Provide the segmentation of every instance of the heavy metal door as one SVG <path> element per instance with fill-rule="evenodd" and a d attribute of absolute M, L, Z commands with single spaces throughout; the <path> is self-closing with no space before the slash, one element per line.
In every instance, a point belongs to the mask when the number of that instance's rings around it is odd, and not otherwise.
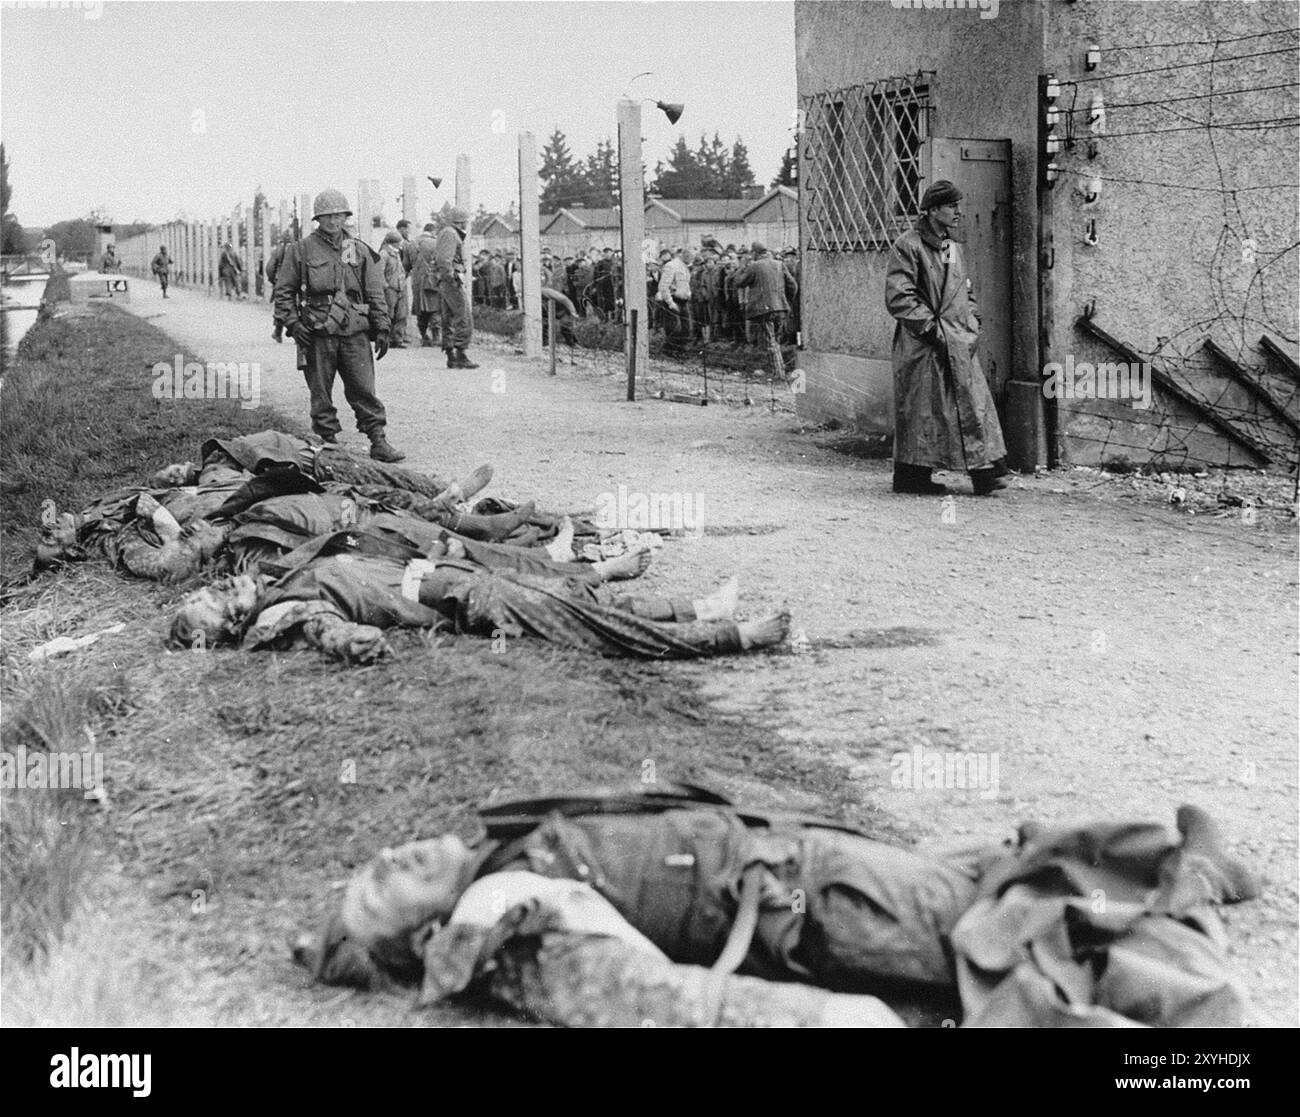
<path fill-rule="evenodd" d="M 957 185 L 964 195 L 961 205 L 964 232 L 963 253 L 979 308 L 982 325 L 979 358 L 1002 417 L 1006 382 L 1011 378 L 1010 340 L 1012 324 L 1011 248 L 1012 242 L 1010 163 L 1010 141 L 942 138 L 932 139 L 931 182 L 947 179 Z"/>

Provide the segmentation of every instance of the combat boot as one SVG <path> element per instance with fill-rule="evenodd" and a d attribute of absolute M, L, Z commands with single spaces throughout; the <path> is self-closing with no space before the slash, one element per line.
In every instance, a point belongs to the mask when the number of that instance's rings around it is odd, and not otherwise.
<path fill-rule="evenodd" d="M 462 367 L 459 363 L 456 350 L 452 349 L 445 349 L 446 361 L 446 367 L 449 369 L 456 369 Z"/>
<path fill-rule="evenodd" d="M 391 463 L 405 460 L 405 454 L 395 448 L 387 441 L 384 431 L 382 429 L 370 433 L 371 446 L 370 451 L 370 458 L 382 462 Z"/>
<path fill-rule="evenodd" d="M 470 361 L 467 354 L 466 350 L 458 347 L 455 351 L 457 363 L 455 367 L 462 369 L 478 369 L 480 366 L 476 363 Z"/>

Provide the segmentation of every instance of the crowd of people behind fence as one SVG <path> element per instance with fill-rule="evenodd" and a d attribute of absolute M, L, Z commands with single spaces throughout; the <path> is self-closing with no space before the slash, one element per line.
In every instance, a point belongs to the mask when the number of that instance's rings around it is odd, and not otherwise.
<path fill-rule="evenodd" d="M 679 352 L 692 343 L 724 342 L 761 346 L 765 343 L 761 326 L 749 313 L 753 289 L 736 281 L 744 269 L 759 257 L 757 247 L 707 241 L 699 250 L 665 248 L 645 267 L 649 328 L 663 331 Z M 563 294 L 579 317 L 611 322 L 623 322 L 623 256 L 618 250 L 607 248 L 578 249 L 573 255 L 562 256 L 545 247 L 541 254 L 541 286 Z M 513 250 L 480 249 L 472 265 L 472 294 L 475 305 L 502 310 L 518 310 L 522 304 L 522 272 L 519 254 Z M 773 256 L 789 276 L 794 293 L 788 313 L 781 313 L 777 333 L 782 344 L 794 344 L 801 328 L 799 295 L 801 266 L 798 251 L 792 248 Z M 572 330 L 561 332 L 568 341 Z"/>

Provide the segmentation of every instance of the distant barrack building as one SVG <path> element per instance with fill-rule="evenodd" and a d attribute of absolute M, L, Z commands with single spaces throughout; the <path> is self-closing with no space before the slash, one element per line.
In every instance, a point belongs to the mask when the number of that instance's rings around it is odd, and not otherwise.
<path fill-rule="evenodd" d="M 920 196 L 930 182 L 950 178 L 964 191 L 965 258 L 982 312 L 981 359 L 995 397 L 1015 467 L 1062 463 L 1158 463 L 1165 467 L 1294 465 L 1300 429 L 1300 383 L 1297 379 L 1297 122 L 1297 24 L 1294 4 L 1088 0 L 934 6 L 801 0 L 795 4 L 804 300 L 801 415 L 843 422 L 887 451 L 892 424 L 891 319 L 884 306 L 884 282 L 890 246 L 918 218 Z M 1152 409 L 1135 409 L 1129 400 L 1047 398 L 1044 369 L 1069 358 L 1079 367 L 1150 364 Z"/>

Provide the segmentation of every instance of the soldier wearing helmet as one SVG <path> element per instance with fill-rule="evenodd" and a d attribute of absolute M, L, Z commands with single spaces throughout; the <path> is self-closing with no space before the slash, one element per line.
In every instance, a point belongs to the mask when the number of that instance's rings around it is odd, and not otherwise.
<path fill-rule="evenodd" d="M 385 440 L 386 411 L 375 393 L 375 359 L 381 359 L 388 351 L 390 319 L 380 258 L 363 242 L 344 233 L 344 222 L 352 213 L 342 192 L 328 188 L 317 195 L 312 209 L 317 229 L 287 249 L 275 281 L 275 320 L 294 337 L 299 346 L 300 361 L 310 392 L 313 430 L 327 445 L 336 443 L 341 427 L 331 396 L 335 373 L 343 379 L 346 398 L 355 413 L 358 429 L 371 440 L 371 458 L 392 463 L 406 457 Z"/>
<path fill-rule="evenodd" d="M 466 350 L 472 335 L 472 321 L 462 277 L 466 270 L 464 244 L 470 215 L 462 208 L 453 208 L 447 215 L 448 225 L 438 233 L 435 245 L 432 273 L 435 283 L 440 310 L 442 347 L 447 354 L 447 368 L 474 369 L 480 367 L 469 360 Z"/>

